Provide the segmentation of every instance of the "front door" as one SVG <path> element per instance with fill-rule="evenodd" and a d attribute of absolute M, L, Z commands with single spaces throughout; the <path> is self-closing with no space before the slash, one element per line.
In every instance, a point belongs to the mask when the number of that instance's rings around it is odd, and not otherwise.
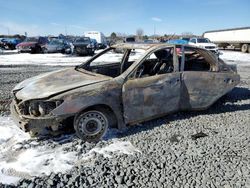
<path fill-rule="evenodd" d="M 158 75 L 142 78 L 138 78 L 127 81 L 123 86 L 123 96 L 124 116 L 125 122 L 130 124 L 151 119 L 155 117 L 158 117 L 171 112 L 175 111 L 179 109 L 180 91 L 180 72 L 173 72 L 175 73 L 170 73 Z"/>

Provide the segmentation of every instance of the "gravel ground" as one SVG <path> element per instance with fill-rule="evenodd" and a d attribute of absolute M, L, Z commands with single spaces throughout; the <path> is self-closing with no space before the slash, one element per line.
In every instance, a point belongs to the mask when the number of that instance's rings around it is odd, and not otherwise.
<path fill-rule="evenodd" d="M 250 187 L 250 78 L 250 66 L 238 67 L 241 78 L 241 83 L 231 92 L 215 103 L 212 107 L 205 111 L 199 112 L 182 112 L 144 123 L 137 126 L 130 127 L 126 130 L 120 133 L 115 134 L 116 139 L 120 141 L 129 141 L 142 152 L 137 152 L 131 155 L 113 153 L 111 157 L 105 157 L 97 153 L 87 161 L 80 163 L 68 172 L 64 174 L 60 173 L 41 177 L 25 178 L 18 182 L 17 187 L 102 187 L 211 187 L 233 188 Z M 8 67 L 4 66 L 0 68 L 0 89 L 1 115 L 8 115 L 9 111 L 8 106 L 10 98 L 10 90 L 19 82 L 27 78 L 43 72 L 52 71 L 60 67 L 30 66 Z M 71 143 L 64 149 L 68 151 L 76 150 L 80 154 L 86 153 L 95 147 L 100 147 L 110 144 L 112 139 L 108 139 L 95 144 L 85 143 L 73 136 L 67 142 Z M 53 148 L 58 144 L 64 144 L 43 139 L 45 140 L 39 140 L 38 145 L 49 145 Z M 25 141 L 22 146 L 29 147 L 38 147 L 29 141 Z M 13 187 L 15 186 L 9 185 L 5 187 Z"/>

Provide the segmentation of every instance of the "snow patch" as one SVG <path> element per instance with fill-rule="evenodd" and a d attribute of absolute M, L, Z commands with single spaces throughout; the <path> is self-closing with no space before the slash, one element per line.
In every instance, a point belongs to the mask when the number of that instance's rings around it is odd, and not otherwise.
<path fill-rule="evenodd" d="M 220 52 L 222 52 L 222 55 L 220 55 L 220 58 L 224 60 L 227 64 L 237 64 L 239 66 L 250 66 L 250 53 L 245 53 L 234 51 L 229 51 L 225 50 Z"/>
<path fill-rule="evenodd" d="M 26 140 L 31 139 L 29 134 L 25 133 L 18 128 L 11 119 L 10 117 L 0 117 L 0 176 L 0 182 L 6 184 L 17 183 L 20 178 L 26 177 L 39 176 L 44 174 L 48 175 L 52 172 L 61 172 L 63 173 L 72 168 L 75 164 L 78 159 L 77 152 L 68 152 L 63 149 L 68 146 L 66 145 L 68 144 L 60 145 L 54 148 L 50 148 L 49 146 L 38 146 L 34 148 L 24 149 L 19 150 L 24 144 L 21 142 Z M 31 141 L 30 145 L 38 145 L 38 142 L 34 141 Z"/>
<path fill-rule="evenodd" d="M 0 154 L 5 150 L 10 148 L 19 142 L 29 139 L 30 139 L 30 135 L 26 133 L 25 133 L 16 126 L 10 117 L 0 117 Z"/>
<path fill-rule="evenodd" d="M 23 53 L 19 54 L 14 54 L 4 55 L 0 55 L 0 59 L 1 65 L 37 65 L 56 66 L 73 66 L 78 65 L 88 60 L 91 56 L 85 56 L 83 57 L 68 55 L 58 53 L 52 54 L 36 54 Z"/>
<path fill-rule="evenodd" d="M 113 154 L 120 154 L 118 155 L 127 154 L 131 155 L 137 152 L 141 152 L 130 143 L 131 142 L 125 141 L 120 141 L 116 139 L 111 139 L 111 144 L 105 146 L 101 148 L 99 147 L 94 148 L 87 153 L 78 154 L 80 153 L 73 151 L 69 152 L 67 148 L 71 147 L 70 142 L 66 142 L 71 139 L 72 139 L 72 135 L 68 135 L 60 138 L 56 141 L 57 145 L 53 148 L 48 145 L 39 146 L 39 143 L 36 139 L 32 140 L 29 135 L 20 130 L 14 123 L 10 117 L 0 117 L 0 182 L 6 184 L 17 184 L 21 178 L 29 178 L 36 176 L 48 175 L 53 172 L 56 173 L 60 172 L 64 173 L 69 170 L 74 166 L 86 160 L 91 160 L 96 153 L 97 153 L 106 157 L 112 157 Z M 25 147 L 28 139 L 29 146 L 35 146 L 33 147 Z M 77 147 L 81 147 L 79 144 Z"/>
<path fill-rule="evenodd" d="M 131 155 L 135 153 L 136 152 L 140 152 L 140 150 L 139 150 L 132 145 L 129 141 L 113 141 L 113 143 L 102 148 L 94 148 L 91 150 L 90 150 L 89 154 L 97 153 L 103 155 L 105 157 L 112 157 L 112 154 L 116 153 L 117 154 L 126 154 Z"/>

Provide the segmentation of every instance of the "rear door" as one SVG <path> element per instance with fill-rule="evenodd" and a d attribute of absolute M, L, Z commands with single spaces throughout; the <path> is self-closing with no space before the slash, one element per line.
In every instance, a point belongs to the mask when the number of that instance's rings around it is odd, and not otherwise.
<path fill-rule="evenodd" d="M 185 52 L 182 57 L 182 66 L 181 64 L 182 72 L 181 76 L 182 88 L 182 92 L 180 105 L 182 110 L 192 109 L 194 110 L 205 109 L 212 105 L 212 104 L 222 96 L 234 88 L 239 79 L 238 75 L 227 72 L 218 72 L 218 66 L 216 62 L 217 61 L 215 56 L 209 52 L 205 50 L 187 47 L 186 46 Z"/>

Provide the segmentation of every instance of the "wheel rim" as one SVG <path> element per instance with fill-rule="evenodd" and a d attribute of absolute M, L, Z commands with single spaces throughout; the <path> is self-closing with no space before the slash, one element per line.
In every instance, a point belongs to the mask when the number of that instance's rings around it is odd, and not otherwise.
<path fill-rule="evenodd" d="M 93 137 L 101 135 L 105 133 L 107 126 L 108 123 L 106 118 L 102 113 L 95 111 L 91 111 L 86 113 L 85 113 L 79 117 L 78 125 L 78 129 L 81 134 L 85 137 Z"/>
<path fill-rule="evenodd" d="M 241 48 L 242 52 L 246 52 L 248 49 L 248 45 L 245 44 L 241 46 L 243 47 Z"/>

